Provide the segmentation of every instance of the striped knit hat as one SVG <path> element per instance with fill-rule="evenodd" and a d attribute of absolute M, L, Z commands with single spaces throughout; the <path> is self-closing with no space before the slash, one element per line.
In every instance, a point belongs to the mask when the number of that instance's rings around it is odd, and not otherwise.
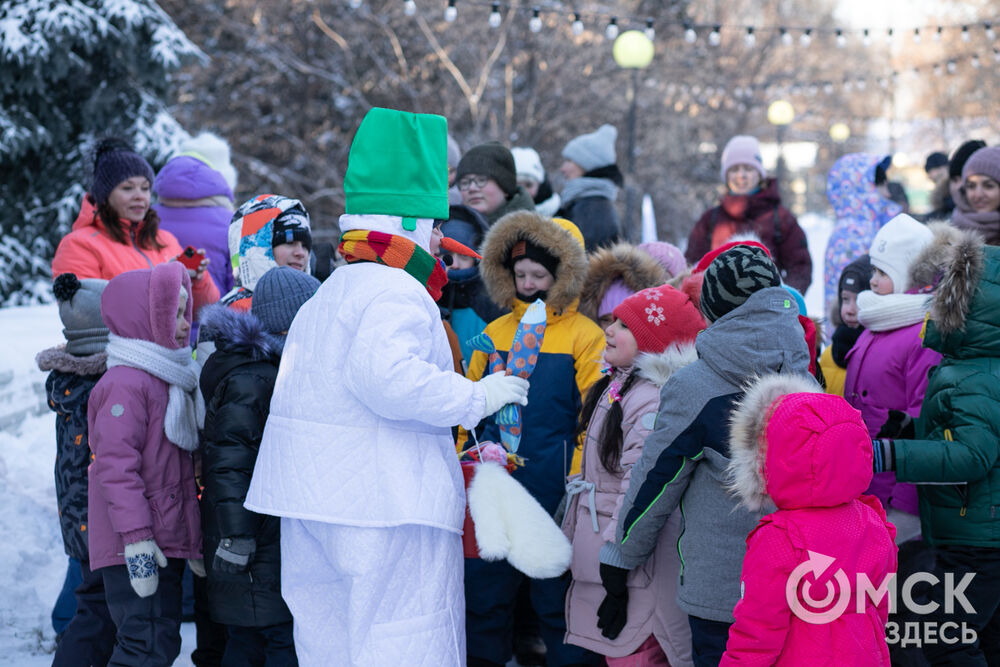
<path fill-rule="evenodd" d="M 762 289 L 781 285 L 780 275 L 773 262 L 764 250 L 754 246 L 739 245 L 717 256 L 705 270 L 700 302 L 700 308 L 708 322 L 712 323 L 744 303 L 752 294 Z"/>

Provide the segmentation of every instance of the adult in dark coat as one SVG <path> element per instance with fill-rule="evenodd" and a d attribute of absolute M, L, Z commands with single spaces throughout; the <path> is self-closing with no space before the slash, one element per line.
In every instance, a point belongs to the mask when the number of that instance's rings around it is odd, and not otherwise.
<path fill-rule="evenodd" d="M 296 311 L 320 287 L 317 279 L 287 266 L 270 270 L 257 283 L 251 312 L 239 312 L 217 304 L 203 310 L 203 334 L 215 342 L 216 348 L 202 370 L 200 382 L 206 405 L 204 444 L 202 514 L 209 608 L 212 619 L 227 626 L 229 633 L 224 664 L 256 664 L 265 658 L 289 665 L 296 662 L 290 612 L 282 598 L 280 584 L 280 518 L 257 514 L 243 507 L 266 422 L 284 339 Z"/>
<path fill-rule="evenodd" d="M 568 142 L 562 153 L 564 160 L 559 170 L 567 180 L 561 195 L 562 205 L 556 216 L 571 220 L 584 236 L 587 254 L 600 247 L 608 247 L 621 239 L 621 226 L 614 203 L 620 188 L 623 184 L 623 177 L 616 163 L 615 142 L 617 135 L 617 129 L 607 123 L 594 132 L 576 137 Z"/>
<path fill-rule="evenodd" d="M 767 178 L 761 159 L 759 145 L 755 138 L 741 135 L 732 138 L 723 150 L 721 175 L 728 189 L 718 205 L 705 211 L 690 233 L 685 256 L 689 264 L 695 264 L 708 252 L 724 244 L 734 235 L 754 235 L 766 246 L 785 283 L 805 294 L 811 282 L 812 274 L 812 262 L 805 234 L 792 213 L 782 205 L 776 179 Z"/>

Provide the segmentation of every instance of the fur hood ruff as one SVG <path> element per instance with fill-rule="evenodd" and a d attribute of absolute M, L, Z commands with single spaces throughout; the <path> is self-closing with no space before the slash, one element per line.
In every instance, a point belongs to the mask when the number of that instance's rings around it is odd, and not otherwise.
<path fill-rule="evenodd" d="M 102 374 L 106 371 L 107 354 L 103 352 L 85 356 L 76 356 L 65 351 L 65 344 L 43 350 L 36 355 L 35 360 L 40 370 L 47 371 L 55 370 L 82 376 Z"/>
<path fill-rule="evenodd" d="M 630 291 L 634 292 L 664 284 L 668 277 L 664 268 L 646 252 L 628 243 L 618 243 L 610 247 L 597 249 L 590 254 L 588 272 L 580 296 L 579 312 L 596 321 L 601 301 L 612 283 L 620 279 Z"/>
<path fill-rule="evenodd" d="M 822 393 L 815 381 L 810 377 L 788 374 L 770 374 L 755 379 L 746 386 L 744 395 L 733 411 L 730 420 L 730 447 L 731 457 L 728 469 L 730 480 L 727 486 L 737 497 L 743 505 L 752 511 L 773 511 L 776 507 L 766 492 L 766 482 L 763 476 L 763 466 L 766 455 L 764 437 L 765 428 L 778 398 L 789 393 Z"/>
<path fill-rule="evenodd" d="M 944 336 L 964 329 L 970 306 L 983 273 L 984 263 L 984 242 L 979 235 L 971 231 L 958 229 L 946 223 L 930 223 L 929 227 L 934 233 L 934 240 L 918 257 L 911 269 L 911 284 L 916 287 L 928 284 L 936 284 L 930 307 L 930 316 L 939 332 Z"/>
<path fill-rule="evenodd" d="M 642 378 L 647 380 L 658 387 L 662 387 L 671 376 L 678 370 L 696 361 L 698 357 L 694 341 L 686 343 L 676 343 L 668 347 L 662 352 L 657 354 L 651 353 L 642 353 L 637 357 L 634 365 L 637 373 Z"/>
<path fill-rule="evenodd" d="M 285 338 L 266 332 L 259 321 L 250 311 L 238 311 L 221 304 L 213 304 L 200 310 L 200 337 L 204 340 L 212 340 L 220 350 L 231 346 L 238 347 L 245 351 L 252 360 L 259 361 L 281 355 Z"/>
<path fill-rule="evenodd" d="M 560 259 L 554 284 L 548 291 L 546 305 L 556 313 L 564 311 L 574 304 L 580 296 L 588 266 L 581 233 L 573 223 L 559 218 L 550 219 L 530 211 L 517 211 L 504 216 L 491 227 L 485 238 L 480 251 L 483 258 L 480 268 L 489 296 L 499 307 L 512 309 L 517 296 L 512 270 L 504 266 L 514 244 L 520 240 L 527 240 L 543 248 Z"/>

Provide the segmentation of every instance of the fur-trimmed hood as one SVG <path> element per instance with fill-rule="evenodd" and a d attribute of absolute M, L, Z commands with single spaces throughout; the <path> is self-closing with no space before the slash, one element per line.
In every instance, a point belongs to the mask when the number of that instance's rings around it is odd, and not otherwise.
<path fill-rule="evenodd" d="M 769 374 L 750 382 L 731 416 L 730 439 L 729 488 L 749 510 L 773 508 L 788 509 L 837 506 L 856 498 L 869 486 L 872 475 L 872 449 L 869 434 L 860 414 L 841 397 L 823 393 L 813 379 L 809 376 Z"/>
<path fill-rule="evenodd" d="M 216 343 L 216 349 L 239 349 L 252 361 L 264 360 L 281 354 L 284 342 L 283 337 L 268 333 L 257 318 L 249 311 L 238 311 L 221 304 L 214 304 L 203 308 L 200 312 L 201 321 L 200 338 Z"/>
<path fill-rule="evenodd" d="M 54 370 L 81 376 L 98 375 L 106 371 L 107 354 L 103 352 L 84 356 L 79 356 L 68 353 L 65 349 L 65 343 L 39 352 L 35 358 L 38 368 L 43 371 L 50 371 Z"/>
<path fill-rule="evenodd" d="M 984 241 L 974 232 L 958 229 L 946 223 L 931 223 L 930 227 L 934 233 L 934 240 L 918 257 L 911 268 L 911 284 L 917 287 L 928 284 L 936 285 L 930 306 L 930 316 L 938 333 L 946 337 L 965 328 L 977 287 L 983 274 L 984 264 Z"/>
<path fill-rule="evenodd" d="M 630 291 L 634 293 L 647 288 L 664 284 L 668 277 L 665 270 L 651 255 L 628 243 L 618 243 L 610 247 L 597 249 L 589 255 L 587 277 L 583 283 L 578 311 L 597 322 L 600 304 L 611 284 L 620 279 Z"/>
<path fill-rule="evenodd" d="M 698 357 L 694 341 L 685 343 L 676 343 L 669 346 L 661 353 L 642 353 L 638 355 L 634 364 L 636 371 L 640 377 L 644 378 L 658 387 L 662 387 L 671 376 L 678 370 L 696 361 Z"/>
<path fill-rule="evenodd" d="M 493 302 L 503 308 L 512 309 L 516 299 L 516 290 L 512 270 L 505 265 L 514 244 L 523 239 L 542 247 L 560 259 L 553 286 L 549 289 L 546 304 L 552 311 L 559 313 L 573 306 L 579 297 L 587 272 L 587 263 L 582 234 L 572 222 L 558 218 L 550 219 L 530 211 L 518 211 L 506 215 L 495 223 L 487 234 L 480 251 L 483 258 L 480 268 L 488 292 Z"/>

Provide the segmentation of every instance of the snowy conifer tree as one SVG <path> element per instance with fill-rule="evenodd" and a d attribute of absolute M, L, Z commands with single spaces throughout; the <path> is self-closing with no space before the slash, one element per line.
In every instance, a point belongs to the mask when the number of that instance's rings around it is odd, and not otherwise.
<path fill-rule="evenodd" d="M 206 58 L 153 0 L 0 0 L 0 203 L 0 304 L 7 305 L 49 299 L 50 261 L 60 237 L 69 231 L 89 182 L 90 153 L 95 137 L 112 134 L 126 138 L 156 167 L 162 163 L 185 133 L 164 107 L 169 73 L 189 58 Z"/>

